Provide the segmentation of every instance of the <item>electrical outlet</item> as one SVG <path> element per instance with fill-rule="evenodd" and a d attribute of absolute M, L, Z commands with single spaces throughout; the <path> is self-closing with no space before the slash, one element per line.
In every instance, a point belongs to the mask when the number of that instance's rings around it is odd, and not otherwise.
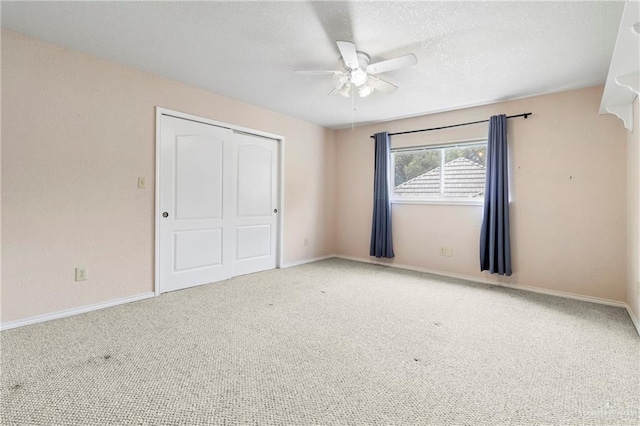
<path fill-rule="evenodd" d="M 305 247 L 309 245 L 309 242 L 307 238 L 305 238 L 304 241 L 304 245 Z"/>
<path fill-rule="evenodd" d="M 443 247 L 441 247 L 439 251 L 440 256 L 453 257 L 453 248 Z"/>
<path fill-rule="evenodd" d="M 75 281 L 83 281 L 88 279 L 87 274 L 87 268 L 85 267 L 76 267 L 75 270 Z"/>
<path fill-rule="evenodd" d="M 138 178 L 138 188 L 141 189 L 145 189 L 146 187 L 146 178 L 143 176 L 139 177 Z"/>

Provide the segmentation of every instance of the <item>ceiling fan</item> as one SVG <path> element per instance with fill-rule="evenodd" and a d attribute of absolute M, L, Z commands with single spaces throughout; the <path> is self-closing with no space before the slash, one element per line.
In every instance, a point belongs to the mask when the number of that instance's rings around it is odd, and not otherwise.
<path fill-rule="evenodd" d="M 365 97 L 369 95 L 375 90 L 385 93 L 392 93 L 399 87 L 376 76 L 379 74 L 411 66 L 417 64 L 417 58 L 413 53 L 371 64 L 369 55 L 356 49 L 352 42 L 344 41 L 336 41 L 337 45 L 340 52 L 345 69 L 341 71 L 333 70 L 296 70 L 296 74 L 313 75 L 319 75 L 332 74 L 334 87 L 330 93 L 336 92 L 342 96 L 349 97 L 357 91 L 359 97 Z"/>

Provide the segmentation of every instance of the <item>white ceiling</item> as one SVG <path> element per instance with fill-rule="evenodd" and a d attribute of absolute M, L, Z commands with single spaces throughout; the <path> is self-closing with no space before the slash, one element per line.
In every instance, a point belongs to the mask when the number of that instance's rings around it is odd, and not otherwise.
<path fill-rule="evenodd" d="M 1 11 L 3 27 L 218 93 L 233 98 L 332 128 L 382 121 L 605 83 L 624 5 L 622 1 L 548 2 L 399 2 L 300 2 L 10 2 L 2 1 Z M 401 88 L 389 95 L 376 92 L 366 98 L 355 98 L 355 112 L 351 100 L 337 95 L 326 96 L 332 87 L 331 76 L 295 75 L 295 69 L 341 69 L 336 40 L 352 41 L 376 62 L 412 52 L 419 58 L 416 66 L 379 75 Z"/>

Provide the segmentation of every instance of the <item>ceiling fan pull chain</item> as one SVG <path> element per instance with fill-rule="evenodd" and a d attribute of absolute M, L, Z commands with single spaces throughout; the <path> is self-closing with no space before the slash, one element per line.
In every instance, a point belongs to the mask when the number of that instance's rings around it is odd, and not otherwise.
<path fill-rule="evenodd" d="M 352 91 L 352 97 L 351 95 L 352 101 L 352 119 L 351 127 L 352 131 L 354 127 L 355 111 L 355 88 L 353 88 Z"/>

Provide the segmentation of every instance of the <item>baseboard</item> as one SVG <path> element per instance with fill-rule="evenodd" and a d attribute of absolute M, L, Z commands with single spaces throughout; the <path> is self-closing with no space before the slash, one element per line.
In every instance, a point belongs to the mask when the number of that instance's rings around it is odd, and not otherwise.
<path fill-rule="evenodd" d="M 109 301 L 66 310 L 53 313 L 36 316 L 0 324 L 0 331 L 11 329 L 19 327 L 48 321 L 88 312 L 150 298 L 156 296 L 155 292 L 151 292 L 138 295 Z M 335 257 L 334 254 L 305 259 L 281 265 L 281 268 L 286 268 L 313 262 Z"/>
<path fill-rule="evenodd" d="M 127 297 L 80 307 L 32 317 L 0 324 L 0 330 L 6 330 L 28 325 L 39 323 L 75 315 L 124 304 L 150 298 L 156 295 L 152 292 L 142 294 L 128 297 Z"/>
<path fill-rule="evenodd" d="M 553 290 L 543 289 L 529 286 L 500 283 L 476 277 L 450 273 L 407 265 L 402 264 L 385 262 L 369 259 L 340 255 L 336 255 L 335 257 L 362 262 L 415 271 L 428 273 L 445 277 L 460 279 L 485 284 L 499 286 L 507 288 L 532 292 L 594 303 L 612 306 L 626 308 L 627 303 L 608 299 L 580 295 Z"/>
<path fill-rule="evenodd" d="M 630 305 L 626 304 L 626 309 L 637 331 L 639 336 L 640 336 L 640 320 L 637 318 Z"/>
<path fill-rule="evenodd" d="M 629 305 L 623 302 L 550 290 L 526 286 L 517 286 L 494 282 L 476 277 L 449 273 L 396 263 L 389 263 L 375 260 L 349 256 L 331 254 L 317 257 L 304 259 L 284 264 L 280 268 L 287 268 L 332 258 L 339 258 L 366 263 L 375 264 L 437 275 L 451 278 L 462 279 L 469 281 L 544 294 L 577 300 L 625 308 L 640 336 L 640 321 L 636 316 Z M 102 309 L 154 297 L 155 293 L 151 292 L 142 294 L 66 310 L 32 317 L 0 324 L 0 331 L 43 322 Z"/>
<path fill-rule="evenodd" d="M 287 268 L 314 262 L 331 258 L 338 257 L 338 256 L 334 254 L 330 254 L 328 255 L 320 256 L 318 257 L 308 258 L 292 262 L 284 263 L 286 264 L 281 265 L 280 268 Z"/>

